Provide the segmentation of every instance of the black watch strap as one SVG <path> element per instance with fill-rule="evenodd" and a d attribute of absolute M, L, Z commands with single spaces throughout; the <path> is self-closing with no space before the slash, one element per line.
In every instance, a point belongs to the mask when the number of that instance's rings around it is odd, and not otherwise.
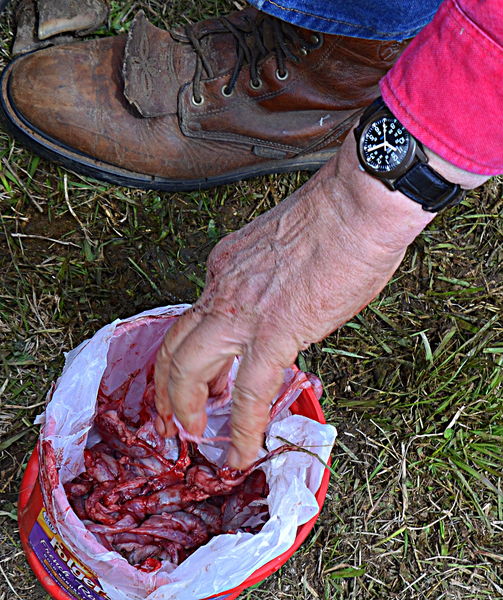
<path fill-rule="evenodd" d="M 422 162 L 416 162 L 405 174 L 394 181 L 394 188 L 398 190 L 416 202 L 422 205 L 423 209 L 430 212 L 437 212 L 446 207 L 454 205 L 458 203 L 465 197 L 465 193 L 458 184 L 454 184 L 448 181 L 426 164 Z"/>

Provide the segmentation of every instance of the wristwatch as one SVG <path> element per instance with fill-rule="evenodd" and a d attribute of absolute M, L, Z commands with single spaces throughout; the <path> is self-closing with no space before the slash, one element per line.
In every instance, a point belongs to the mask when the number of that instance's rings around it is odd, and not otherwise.
<path fill-rule="evenodd" d="M 448 181 L 428 165 L 428 159 L 420 142 L 412 136 L 391 112 L 382 99 L 378 98 L 365 110 L 355 131 L 358 157 L 361 167 L 370 174 L 379 179 L 391 190 L 397 190 L 421 205 L 425 211 L 436 212 L 459 203 L 465 196 L 466 192 L 457 184 Z"/>

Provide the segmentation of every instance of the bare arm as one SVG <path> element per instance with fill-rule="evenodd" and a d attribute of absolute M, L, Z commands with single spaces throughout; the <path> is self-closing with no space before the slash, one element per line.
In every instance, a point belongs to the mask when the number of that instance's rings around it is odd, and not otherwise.
<path fill-rule="evenodd" d="M 301 188 L 272 210 L 222 240 L 209 256 L 206 285 L 203 294 L 191 310 L 182 316 L 168 333 L 158 355 L 156 369 L 157 408 L 162 420 L 158 427 L 167 434 L 173 433 L 169 417 L 174 413 L 186 429 L 193 434 L 202 434 L 206 423 L 205 405 L 209 394 L 223 384 L 234 355 L 242 356 L 233 396 L 232 429 L 232 447 L 227 459 L 232 467 L 245 468 L 255 459 L 268 419 L 269 404 L 280 386 L 283 368 L 291 365 L 300 350 L 325 337 L 365 307 L 384 287 L 402 260 L 407 247 L 434 217 L 399 192 L 391 192 L 380 182 L 361 170 L 356 157 L 354 136 L 350 133 L 338 154 Z M 446 177 L 468 188 L 478 186 L 488 178 L 460 170 L 430 153 L 431 165 Z"/>

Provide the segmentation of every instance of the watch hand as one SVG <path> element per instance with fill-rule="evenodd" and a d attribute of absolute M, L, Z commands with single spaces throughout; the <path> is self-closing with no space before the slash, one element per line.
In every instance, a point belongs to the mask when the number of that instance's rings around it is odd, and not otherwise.
<path fill-rule="evenodd" d="M 372 147 L 367 148 L 366 150 L 369 152 L 370 152 L 379 148 L 385 146 L 385 143 L 381 143 L 381 144 L 376 145 Z"/>
<path fill-rule="evenodd" d="M 384 145 L 389 147 L 390 148 L 394 151 L 398 150 L 397 149 L 397 148 L 393 146 L 388 142 L 386 141 Z"/>
<path fill-rule="evenodd" d="M 388 143 L 387 142 L 386 139 L 386 123 L 384 119 L 383 121 L 383 130 L 384 144 Z"/>

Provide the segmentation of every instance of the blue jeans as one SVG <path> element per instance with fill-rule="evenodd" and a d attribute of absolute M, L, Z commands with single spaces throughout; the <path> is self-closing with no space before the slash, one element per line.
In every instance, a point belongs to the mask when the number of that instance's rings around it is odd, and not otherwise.
<path fill-rule="evenodd" d="M 296 0 L 247 0 L 257 9 L 300 27 L 329 34 L 335 34 L 368 39 L 401 41 L 414 36 L 432 19 L 442 0 Z"/>

